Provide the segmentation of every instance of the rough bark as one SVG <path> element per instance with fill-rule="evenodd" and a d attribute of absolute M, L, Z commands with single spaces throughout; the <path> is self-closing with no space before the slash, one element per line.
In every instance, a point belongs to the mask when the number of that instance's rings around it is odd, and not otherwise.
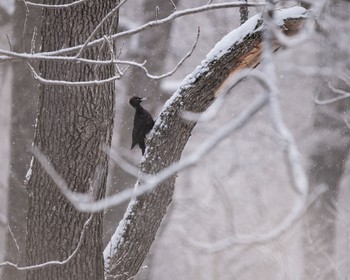
<path fill-rule="evenodd" d="M 92 192 L 97 200 L 104 196 L 107 173 L 107 165 L 108 159 L 102 147 L 110 145 L 113 125 L 115 92 L 114 85 L 112 83 L 96 86 L 75 86 L 39 85 L 39 104 L 34 144 L 47 158 L 56 170 L 73 190 L 79 192 Z M 33 265 L 54 260 L 63 261 L 73 253 L 83 235 L 80 249 L 69 262 L 61 265 L 53 265 L 28 271 L 27 280 L 48 279 L 52 280 L 59 279 L 103 279 L 102 213 L 94 214 L 86 229 L 82 229 L 90 214 L 78 212 L 60 192 L 38 161 L 34 160 L 32 167 L 32 175 L 27 185 L 29 207 L 27 219 L 27 265 Z M 118 2 L 118 0 L 93 0 L 70 8 L 60 9 L 43 9 L 41 51 L 50 51 L 83 43 L 101 20 Z M 113 66 L 94 66 L 76 63 L 43 61 L 38 68 L 44 78 L 55 80 L 82 81 L 109 78 L 115 74 Z M 110 59 L 109 46 L 85 49 L 83 56 L 92 59 Z M 115 33 L 117 25 L 116 16 L 103 25 L 96 36 L 108 35 L 111 31 Z M 50 0 L 46 4 L 62 4 L 67 2 Z"/>
<path fill-rule="evenodd" d="M 27 203 L 27 194 L 24 185 L 25 175 L 29 167 L 30 159 L 30 153 L 27 147 L 30 147 L 34 133 L 35 115 L 37 99 L 35 93 L 37 89 L 37 84 L 28 73 L 26 68 L 20 63 L 14 63 L 12 67 L 14 75 L 12 86 L 11 137 L 11 155 L 9 185 L 8 210 L 8 215 L 9 225 L 14 237 L 8 231 L 7 237 L 6 260 L 23 265 L 25 262 L 25 245 L 26 225 Z M 14 28 L 14 37 L 11 41 L 13 50 L 17 52 L 30 52 L 32 36 L 35 28 L 38 28 L 40 23 L 40 11 L 32 9 L 28 15 L 23 1 L 16 1 L 16 8 L 13 16 Z M 11 267 L 5 267 L 1 279 L 5 280 L 24 279 L 26 274 Z M 20 250 L 18 251 L 14 238 L 15 238 Z M 26 20 L 26 28 L 24 23 Z"/>
<path fill-rule="evenodd" d="M 153 131 L 152 136 L 148 143 L 148 151 L 145 159 L 141 164 L 141 170 L 150 174 L 154 174 L 165 168 L 174 162 L 178 161 L 196 123 L 183 120 L 181 116 L 182 111 L 203 112 L 210 106 L 215 98 L 215 94 L 228 76 L 244 68 L 254 68 L 260 61 L 260 56 L 263 37 L 263 30 L 258 28 L 262 22 L 260 22 L 253 33 L 246 36 L 242 41 L 231 46 L 230 50 L 218 60 L 213 60 L 188 86 L 179 89 L 178 95 L 171 102 L 160 116 L 160 121 Z M 162 183 L 153 191 L 137 198 L 130 215 L 126 219 L 124 231 L 116 252 L 111 258 L 110 275 L 118 275 L 117 279 L 128 279 L 137 273 L 155 237 L 161 221 L 172 198 L 176 176 L 175 175 Z M 287 19 L 284 24 L 283 29 L 287 35 L 291 35 L 298 31 L 304 19 L 299 19 Z"/>

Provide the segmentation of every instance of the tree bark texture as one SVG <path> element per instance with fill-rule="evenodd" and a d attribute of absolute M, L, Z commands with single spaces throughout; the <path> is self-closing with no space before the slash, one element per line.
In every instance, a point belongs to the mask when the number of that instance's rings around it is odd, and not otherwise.
<path fill-rule="evenodd" d="M 73 86 L 39 85 L 39 104 L 34 144 L 47 158 L 50 163 L 74 191 L 92 193 L 97 200 L 105 195 L 108 157 L 103 150 L 104 146 L 110 146 L 113 125 L 115 92 L 113 83 L 93 86 Z M 27 266 L 55 260 L 62 261 L 68 258 L 77 247 L 80 239 L 83 236 L 79 250 L 69 262 L 61 265 L 53 265 L 28 271 L 27 280 L 60 279 L 103 279 L 102 234 L 103 219 L 101 213 L 95 214 L 83 232 L 83 226 L 91 214 L 78 212 L 60 192 L 38 161 L 34 159 L 32 167 L 32 175 L 27 185 L 29 207 L 27 219 Z M 70 8 L 58 9 L 44 9 L 42 20 L 42 52 L 51 51 L 84 43 L 84 42 L 107 13 L 118 4 L 118 0 L 91 0 Z M 107 79 L 115 74 L 113 66 L 95 66 L 77 63 L 42 61 L 39 68 L 42 76 L 47 79 L 55 80 L 82 81 Z M 83 57 L 93 59 L 110 59 L 110 47 L 106 45 L 87 49 L 83 52 Z M 96 36 L 101 36 L 116 32 L 118 14 L 103 25 Z M 66 1 L 53 1 L 46 1 L 46 4 L 66 4 Z"/>
<path fill-rule="evenodd" d="M 200 74 L 184 87 L 179 89 L 176 95 L 162 112 L 150 138 L 147 144 L 148 150 L 141 164 L 141 171 L 150 174 L 155 174 L 167 167 L 172 163 L 178 161 L 196 123 L 184 120 L 180 114 L 185 111 L 203 112 L 211 105 L 219 88 L 230 75 L 244 68 L 252 68 L 259 64 L 263 37 L 263 28 L 259 29 L 263 21 L 260 21 L 256 27 L 254 32 L 248 35 L 239 42 L 232 45 L 227 53 L 218 59 L 214 59 L 207 65 L 201 69 Z M 124 230 L 116 249 L 110 260 L 109 272 L 111 280 L 118 275 L 117 279 L 128 279 L 137 273 L 153 241 L 168 206 L 172 199 L 176 174 L 159 185 L 156 190 L 138 197 L 130 213 L 125 219 Z M 295 34 L 299 29 L 303 21 L 302 15 L 300 19 L 286 19 L 281 29 L 288 35 Z"/>

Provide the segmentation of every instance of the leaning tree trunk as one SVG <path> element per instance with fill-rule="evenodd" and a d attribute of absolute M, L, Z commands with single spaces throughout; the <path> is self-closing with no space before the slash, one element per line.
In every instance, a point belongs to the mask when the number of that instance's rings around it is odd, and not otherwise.
<path fill-rule="evenodd" d="M 234 42 L 220 58 L 211 57 L 191 74 L 191 79 L 177 91 L 176 97 L 167 102 L 167 106 L 162 112 L 153 130 L 144 159 L 141 164 L 141 169 L 144 173 L 155 174 L 180 159 L 183 150 L 196 123 L 184 120 L 181 113 L 185 111 L 196 112 L 203 112 L 214 102 L 216 92 L 229 76 L 245 68 L 252 68 L 259 64 L 264 31 L 262 20 L 257 23 L 253 32 L 247 35 L 238 42 Z M 128 211 L 117 231 L 116 237 L 105 250 L 107 261 L 106 269 L 108 274 L 107 279 L 115 279 L 124 280 L 132 278 L 138 271 L 155 237 L 161 222 L 166 212 L 167 207 L 171 201 L 174 189 L 176 174 L 158 185 L 156 190 L 138 197 L 130 203 Z M 294 34 L 299 30 L 305 16 L 301 14 L 299 18 L 286 19 L 281 27 L 287 36 Z M 139 182 L 140 188 L 143 182 Z M 279 48 L 276 43 L 275 48 Z"/>
<path fill-rule="evenodd" d="M 110 146 L 114 114 L 114 85 L 110 83 L 96 86 L 63 86 L 43 84 L 39 87 L 39 105 L 34 144 L 73 190 L 79 192 L 92 192 L 97 200 L 104 196 L 107 173 L 107 156 L 103 150 L 104 146 Z M 96 280 L 103 279 L 102 236 L 102 213 L 94 214 L 88 224 L 83 226 L 91 214 L 78 212 L 60 192 L 38 161 L 34 159 L 32 166 L 32 175 L 27 185 L 29 207 L 27 219 L 27 265 L 33 265 L 53 260 L 62 261 L 68 258 L 78 246 L 78 251 L 66 264 L 52 265 L 28 271 L 27 280 L 48 279 L 52 280 L 73 279 L 92 279 Z M 42 21 L 42 52 L 51 51 L 84 43 L 102 18 L 117 4 L 119 0 L 94 0 L 63 9 L 44 9 Z M 44 61 L 40 63 L 40 72 L 45 79 L 52 80 L 84 81 L 109 78 L 114 75 L 113 66 L 93 66 L 79 63 Z M 100 46 L 84 50 L 83 57 L 93 59 L 110 59 L 109 46 Z M 117 15 L 106 22 L 100 29 L 97 36 L 108 35 L 110 31 L 115 33 L 117 25 Z M 66 1 L 50 0 L 46 4 L 66 3 Z"/>

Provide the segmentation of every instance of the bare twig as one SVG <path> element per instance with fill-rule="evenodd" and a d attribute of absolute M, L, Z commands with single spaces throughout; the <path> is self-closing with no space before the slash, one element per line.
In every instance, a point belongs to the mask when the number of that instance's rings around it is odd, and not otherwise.
<path fill-rule="evenodd" d="M 334 87 L 330 82 L 328 82 L 328 86 L 330 89 L 332 91 L 337 94 L 339 94 L 339 96 L 332 98 L 324 100 L 320 100 L 319 97 L 315 97 L 314 100 L 315 104 L 318 105 L 328 105 L 345 99 L 350 98 L 350 94 L 348 91 Z"/>
<path fill-rule="evenodd" d="M 19 245 L 15 236 L 10 226 L 11 225 L 8 225 L 8 229 L 11 236 L 13 240 L 15 245 L 18 252 L 19 255 L 21 253 Z"/>
<path fill-rule="evenodd" d="M 100 85 L 113 82 L 119 79 L 122 76 L 118 75 L 105 79 L 101 80 L 87 81 L 75 81 L 55 80 L 46 79 L 42 77 L 41 77 L 29 63 L 26 63 L 33 75 L 34 79 L 38 80 L 40 83 L 45 84 L 55 85 L 68 86 L 87 86 Z"/>
<path fill-rule="evenodd" d="M 78 0 L 71 3 L 65 4 L 50 5 L 48 4 L 35 3 L 33 2 L 24 0 L 24 3 L 28 6 L 36 7 L 41 8 L 51 9 L 66 8 L 78 5 L 83 3 L 89 0 Z"/>
<path fill-rule="evenodd" d="M 169 0 L 169 1 L 173 7 L 174 9 L 175 12 L 177 9 L 177 8 L 174 2 L 172 1 L 174 0 Z"/>
<path fill-rule="evenodd" d="M 7 33 L 6 32 L 6 37 L 8 42 L 10 51 L 13 51 L 13 48 L 9 37 Z"/>

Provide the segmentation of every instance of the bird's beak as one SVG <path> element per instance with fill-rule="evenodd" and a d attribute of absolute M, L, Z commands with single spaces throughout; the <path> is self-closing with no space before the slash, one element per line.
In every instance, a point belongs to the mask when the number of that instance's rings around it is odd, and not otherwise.
<path fill-rule="evenodd" d="M 141 98 L 141 101 L 144 101 L 148 99 L 149 98 Z"/>

